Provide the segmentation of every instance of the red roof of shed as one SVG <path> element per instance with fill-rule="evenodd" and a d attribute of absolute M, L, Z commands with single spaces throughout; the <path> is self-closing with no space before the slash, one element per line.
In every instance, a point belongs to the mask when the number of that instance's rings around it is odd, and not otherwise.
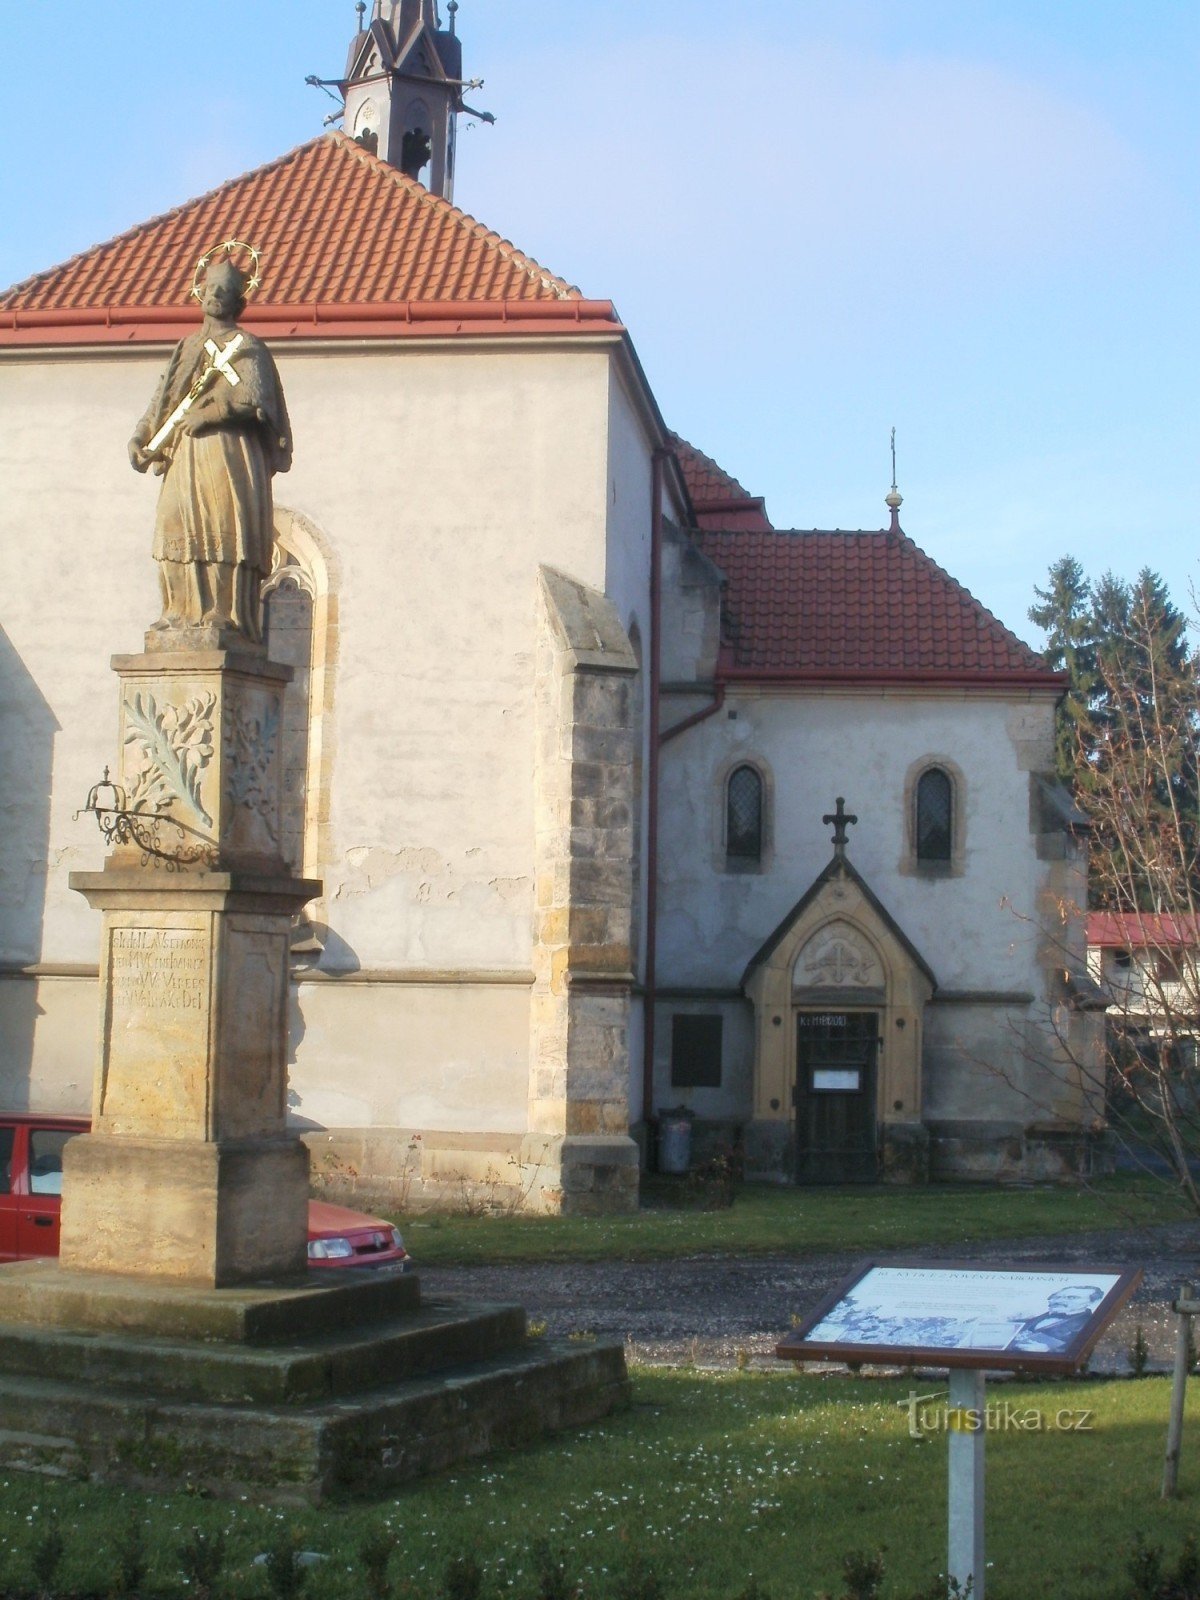
<path fill-rule="evenodd" d="M 1165 946 L 1200 946 L 1200 917 L 1186 913 L 1177 914 L 1142 912 L 1089 912 L 1086 921 L 1088 946 L 1129 949 Z"/>
<path fill-rule="evenodd" d="M 808 682 L 914 682 L 981 687 L 1029 687 L 1063 690 L 1067 682 L 903 534 L 883 532 L 751 532 L 698 530 L 697 545 L 726 576 L 725 625 L 728 678 Z"/>

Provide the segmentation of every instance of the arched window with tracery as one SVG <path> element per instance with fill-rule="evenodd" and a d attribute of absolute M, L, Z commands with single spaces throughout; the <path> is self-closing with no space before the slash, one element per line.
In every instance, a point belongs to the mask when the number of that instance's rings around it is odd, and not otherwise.
<path fill-rule="evenodd" d="M 305 830 L 310 738 L 314 599 L 310 580 L 296 564 L 286 564 L 275 573 L 264 595 L 264 635 L 269 659 L 292 667 L 294 677 L 285 689 L 281 747 L 283 804 L 281 850 L 285 860 L 298 876 L 305 868 Z"/>
<path fill-rule="evenodd" d="M 727 779 L 725 817 L 725 856 L 730 863 L 757 864 L 762 861 L 764 830 L 764 784 L 760 774 L 752 765 L 744 764 L 734 769 Z"/>
<path fill-rule="evenodd" d="M 926 769 L 921 775 L 916 786 L 915 852 L 918 862 L 950 864 L 953 856 L 954 826 L 954 786 L 950 774 L 937 766 Z"/>
<path fill-rule="evenodd" d="M 297 876 L 320 877 L 327 854 L 333 679 L 338 650 L 336 575 L 327 540 L 305 517 L 277 506 L 273 571 L 263 587 L 263 631 L 269 658 L 291 668 L 293 676 L 285 689 L 281 737 L 282 805 L 281 853 Z"/>

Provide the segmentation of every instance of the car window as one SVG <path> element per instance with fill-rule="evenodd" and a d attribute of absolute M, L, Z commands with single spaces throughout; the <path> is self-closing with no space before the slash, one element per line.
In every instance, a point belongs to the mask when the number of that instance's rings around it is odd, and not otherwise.
<path fill-rule="evenodd" d="M 11 1171 L 15 1133 L 15 1128 L 0 1126 L 0 1194 L 6 1194 L 11 1192 Z"/>
<path fill-rule="evenodd" d="M 50 1195 L 62 1195 L 62 1149 L 72 1134 L 66 1130 L 54 1129 L 31 1129 L 29 1137 L 29 1188 L 31 1194 Z"/>

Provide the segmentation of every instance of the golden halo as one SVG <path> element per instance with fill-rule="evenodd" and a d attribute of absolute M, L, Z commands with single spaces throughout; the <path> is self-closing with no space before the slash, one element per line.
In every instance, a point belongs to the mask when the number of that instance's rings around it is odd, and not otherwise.
<path fill-rule="evenodd" d="M 261 285 L 261 278 L 259 272 L 260 254 L 254 247 L 242 241 L 230 239 L 211 248 L 198 259 L 193 275 L 191 294 L 198 302 L 202 299 L 201 280 L 212 259 L 222 254 L 231 259 L 236 252 L 243 252 L 249 255 L 249 275 L 245 287 L 245 294 L 247 298 Z"/>

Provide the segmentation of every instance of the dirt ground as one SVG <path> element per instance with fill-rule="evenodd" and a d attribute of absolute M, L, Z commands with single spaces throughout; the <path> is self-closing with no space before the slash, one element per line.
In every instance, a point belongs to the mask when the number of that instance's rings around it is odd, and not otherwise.
<path fill-rule="evenodd" d="M 551 1335 L 590 1334 L 623 1337 L 630 1362 L 719 1369 L 742 1365 L 768 1369 L 779 1365 L 773 1354 L 776 1341 L 863 1257 L 848 1254 L 736 1259 L 709 1257 L 650 1263 L 543 1264 L 518 1266 L 434 1268 L 420 1271 L 423 1293 L 491 1301 L 518 1301 Z M 1151 1368 L 1169 1369 L 1173 1359 L 1176 1321 L 1169 1307 L 1181 1283 L 1200 1282 L 1200 1222 L 1167 1226 L 932 1248 L 918 1252 L 880 1253 L 873 1258 L 884 1263 L 904 1255 L 985 1263 L 1061 1264 L 1089 1268 L 1141 1266 L 1146 1277 L 1139 1291 L 1102 1339 L 1091 1360 L 1091 1371 L 1114 1373 L 1128 1370 L 1128 1351 L 1140 1322 L 1150 1351 Z"/>

